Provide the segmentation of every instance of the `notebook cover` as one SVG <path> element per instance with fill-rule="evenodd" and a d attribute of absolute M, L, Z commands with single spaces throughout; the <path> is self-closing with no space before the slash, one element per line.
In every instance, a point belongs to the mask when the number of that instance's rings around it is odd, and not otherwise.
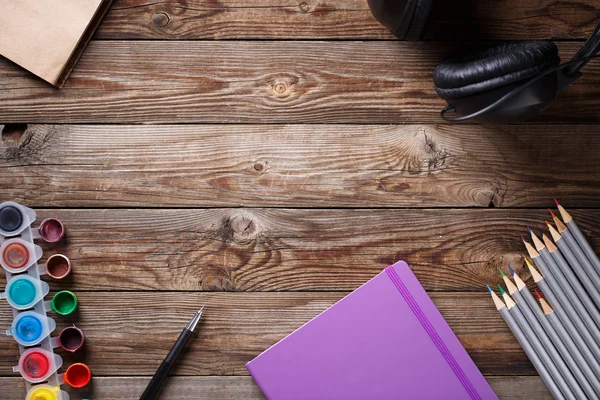
<path fill-rule="evenodd" d="M 53 85 L 61 87 L 108 8 L 112 0 L 9 0 L 0 2 L 0 54 L 45 80 Z"/>
<path fill-rule="evenodd" d="M 397 399 L 498 399 L 492 390 L 405 262 L 401 261 L 389 267 L 372 279 L 248 363 L 246 367 L 268 399 L 274 400 Z"/>

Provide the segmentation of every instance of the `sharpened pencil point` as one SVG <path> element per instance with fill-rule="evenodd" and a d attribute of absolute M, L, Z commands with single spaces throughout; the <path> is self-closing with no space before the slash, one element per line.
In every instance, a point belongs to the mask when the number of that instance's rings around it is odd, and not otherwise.
<path fill-rule="evenodd" d="M 556 219 L 557 216 L 556 215 L 551 209 L 548 209 L 553 219 Z"/>
<path fill-rule="evenodd" d="M 499 284 L 498 283 L 498 287 L 502 295 L 506 294 L 505 293 L 505 292 L 501 285 Z"/>
<path fill-rule="evenodd" d="M 556 198 L 554 198 L 554 201 L 557 207 L 561 205 L 560 204 Z"/>
<path fill-rule="evenodd" d="M 487 283 L 486 286 L 489 292 L 492 293 L 493 293 L 493 291 L 489 285 Z"/>
<path fill-rule="evenodd" d="M 531 228 L 529 227 L 527 227 L 527 229 L 530 235 L 533 235 L 533 232 Z"/>
<path fill-rule="evenodd" d="M 514 278 L 515 272 L 511 266 L 510 265 L 508 266 L 511 276 L 513 276 Z"/>
<path fill-rule="evenodd" d="M 535 292 L 538 299 L 542 299 L 542 297 L 538 291 L 537 290 L 536 288 Z"/>
<path fill-rule="evenodd" d="M 498 267 L 498 269 L 502 277 L 505 277 L 506 276 L 504 272 L 502 271 L 500 267 Z"/>

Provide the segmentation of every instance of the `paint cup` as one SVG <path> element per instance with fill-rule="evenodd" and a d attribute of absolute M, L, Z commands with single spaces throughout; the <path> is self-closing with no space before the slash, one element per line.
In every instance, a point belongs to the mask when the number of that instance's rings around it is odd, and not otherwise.
<path fill-rule="evenodd" d="M 55 243 L 59 241 L 63 238 L 65 233 L 65 229 L 63 223 L 59 219 L 55 218 L 48 218 L 43 220 L 38 229 L 41 238 L 45 241 L 49 243 Z"/>
<path fill-rule="evenodd" d="M 42 251 L 41 247 L 25 241 L 21 239 L 11 239 L 4 242 L 0 247 L 0 263 L 7 272 L 14 274 L 22 272 L 26 270 L 36 263 L 42 255 Z"/>
<path fill-rule="evenodd" d="M 84 334 L 80 329 L 73 325 L 74 326 L 64 328 L 60 333 L 57 340 L 59 346 L 65 350 L 70 352 L 74 352 L 78 350 L 83 345 L 84 341 Z"/>
<path fill-rule="evenodd" d="M 75 363 L 68 367 L 64 375 L 64 381 L 71 386 L 75 388 L 81 388 L 85 386 L 90 382 L 91 378 L 91 371 L 88 366 L 82 363 Z"/>
<path fill-rule="evenodd" d="M 51 307 L 57 314 L 62 315 L 68 315 L 72 313 L 77 307 L 78 302 L 75 294 L 67 290 L 63 290 L 56 293 L 51 302 Z"/>
<path fill-rule="evenodd" d="M 0 235 L 5 236 L 13 236 L 20 233 L 35 220 L 36 214 L 34 210 L 23 206 L 17 203 L 8 201 L 10 202 L 3 202 L 0 206 Z"/>
<path fill-rule="evenodd" d="M 49 257 L 45 265 L 47 274 L 51 277 L 55 279 L 62 279 L 66 277 L 70 273 L 71 269 L 71 264 L 69 259 L 65 256 L 61 254 L 56 254 Z"/>
<path fill-rule="evenodd" d="M 47 283 L 38 279 L 34 279 L 27 275 L 18 275 L 12 277 L 7 284 L 5 293 L 0 294 L 0 298 L 6 298 L 10 305 L 17 310 L 25 310 L 31 308 L 49 292 L 49 287 Z"/>
<path fill-rule="evenodd" d="M 62 364 L 62 358 L 54 353 L 38 348 L 32 348 L 23 352 L 21 355 L 18 366 L 12 368 L 14 372 L 20 372 L 24 379 L 32 383 L 39 383 L 47 380 L 49 376 L 58 370 Z"/>
<path fill-rule="evenodd" d="M 59 386 L 53 386 L 46 384 L 38 385 L 32 387 L 27 393 L 25 400 L 68 400 L 70 399 L 69 395 L 65 392 L 60 390 Z"/>
<path fill-rule="evenodd" d="M 33 346 L 38 344 L 52 332 L 56 327 L 55 321 L 52 319 L 33 311 L 24 311 L 26 312 L 19 313 L 14 320 L 10 330 L 6 331 L 7 335 L 12 335 L 17 342 L 23 346 Z"/>

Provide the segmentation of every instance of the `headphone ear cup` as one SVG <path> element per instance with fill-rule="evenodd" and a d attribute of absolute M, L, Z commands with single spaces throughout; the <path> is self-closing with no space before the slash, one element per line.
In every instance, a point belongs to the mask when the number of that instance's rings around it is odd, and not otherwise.
<path fill-rule="evenodd" d="M 453 58 L 440 63 L 434 72 L 433 78 L 436 91 L 443 99 L 450 100 L 479 94 L 526 80 L 560 64 L 560 59 L 556 45 L 549 41 L 530 41 L 509 43 Z"/>
<path fill-rule="evenodd" d="M 406 34 L 405 39 L 409 41 L 418 41 L 422 39 L 424 35 L 426 30 L 427 24 L 430 18 L 433 0 L 417 0 L 418 2 L 412 19 L 408 30 Z"/>

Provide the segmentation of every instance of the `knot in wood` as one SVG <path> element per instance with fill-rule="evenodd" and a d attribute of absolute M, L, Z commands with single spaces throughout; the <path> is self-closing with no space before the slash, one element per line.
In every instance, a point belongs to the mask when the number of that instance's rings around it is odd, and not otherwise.
<path fill-rule="evenodd" d="M 258 229 L 257 224 L 252 216 L 246 213 L 241 213 L 223 217 L 215 233 L 218 238 L 227 242 L 235 242 L 240 244 L 247 243 L 255 239 L 258 235 Z"/>
<path fill-rule="evenodd" d="M 285 93 L 287 89 L 287 87 L 285 83 L 281 82 L 277 82 L 273 85 L 273 89 L 276 93 L 281 94 Z"/>
<path fill-rule="evenodd" d="M 156 27 L 163 27 L 167 26 L 170 21 L 170 18 L 168 14 L 164 12 L 159 12 L 153 17 L 153 22 Z"/>
<path fill-rule="evenodd" d="M 266 172 L 267 168 L 267 163 L 264 161 L 258 161 L 254 164 L 253 168 L 256 172 L 261 173 L 262 173 Z"/>
<path fill-rule="evenodd" d="M 310 8 L 308 4 L 305 2 L 301 2 L 299 5 L 300 11 L 304 13 L 306 13 L 308 12 Z"/>

